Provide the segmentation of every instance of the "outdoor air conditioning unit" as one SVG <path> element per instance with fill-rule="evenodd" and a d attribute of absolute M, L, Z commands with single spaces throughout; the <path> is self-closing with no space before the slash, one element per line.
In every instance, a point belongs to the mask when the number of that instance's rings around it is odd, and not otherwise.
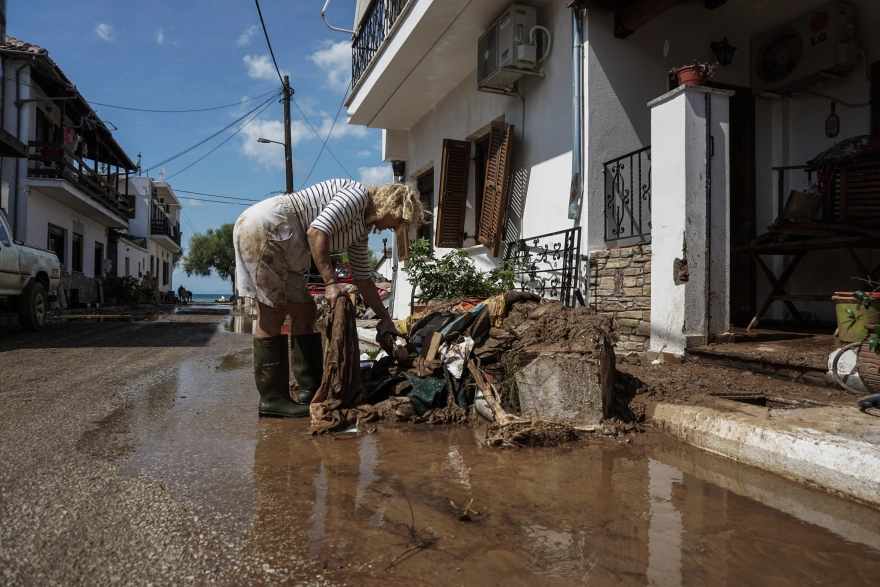
<path fill-rule="evenodd" d="M 835 1 L 821 7 L 773 30 L 755 37 L 751 43 L 752 63 L 752 88 L 756 93 L 767 92 L 782 94 L 800 90 L 825 80 L 843 77 L 855 68 L 858 62 L 857 47 L 854 28 L 855 15 L 854 8 L 847 3 Z"/>
<path fill-rule="evenodd" d="M 518 4 L 512 4 L 494 21 L 478 41 L 477 85 L 479 90 L 502 92 L 512 92 L 514 83 L 527 71 L 533 70 L 538 61 L 537 44 L 530 44 L 530 35 L 536 24 L 536 13 L 534 8 Z"/>

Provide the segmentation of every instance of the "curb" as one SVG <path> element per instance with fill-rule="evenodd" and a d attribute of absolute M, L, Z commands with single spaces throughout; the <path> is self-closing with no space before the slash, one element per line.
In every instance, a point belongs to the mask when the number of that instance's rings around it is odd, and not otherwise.
<path fill-rule="evenodd" d="M 860 413 L 857 409 L 831 407 L 788 410 L 766 410 L 764 415 L 727 411 L 706 407 L 658 403 L 652 410 L 653 421 L 662 431 L 699 448 L 850 498 L 880 507 L 880 445 L 859 439 L 859 428 L 870 438 L 877 438 L 878 420 Z M 834 427 L 842 421 L 848 429 L 844 433 Z M 829 423 L 828 430 L 822 430 L 822 420 Z M 809 418 L 803 418 L 804 412 L 809 412 Z"/>

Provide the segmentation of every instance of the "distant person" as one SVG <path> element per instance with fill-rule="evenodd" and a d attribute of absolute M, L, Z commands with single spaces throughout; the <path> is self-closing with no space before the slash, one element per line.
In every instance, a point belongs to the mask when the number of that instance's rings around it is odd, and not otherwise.
<path fill-rule="evenodd" d="M 190 304 L 193 300 L 193 292 L 188 290 L 187 291 L 186 293 L 187 297 L 187 300 Z"/>
<path fill-rule="evenodd" d="M 185 287 L 181 284 L 177 289 L 178 298 L 183 302 L 184 300 L 185 302 L 184 294 L 185 296 Z"/>
<path fill-rule="evenodd" d="M 397 333 L 395 325 L 380 298 L 368 262 L 368 237 L 371 230 L 380 231 L 425 223 L 425 214 L 415 186 L 401 183 L 367 187 L 353 180 L 336 179 L 322 182 L 307 189 L 266 199 L 244 211 L 235 224 L 236 287 L 241 296 L 256 299 L 257 313 L 254 343 L 254 369 L 256 386 L 260 394 L 259 415 L 277 417 L 305 417 L 309 415 L 309 406 L 321 382 L 324 367 L 321 334 L 315 331 L 317 308 L 308 288 L 307 275 L 312 259 L 324 280 L 326 299 L 332 309 L 344 290 L 336 276 L 330 254 L 330 250 L 347 249 L 355 282 L 363 299 L 380 320 L 378 336 Z M 290 366 L 299 385 L 299 392 L 294 400 L 289 392 Z M 288 339 L 281 331 L 287 315 L 291 317 L 290 356 L 287 349 Z"/>

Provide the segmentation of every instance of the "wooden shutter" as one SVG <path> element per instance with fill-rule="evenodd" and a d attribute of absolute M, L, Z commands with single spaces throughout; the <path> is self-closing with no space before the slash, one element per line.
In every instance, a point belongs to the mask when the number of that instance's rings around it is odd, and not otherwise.
<path fill-rule="evenodd" d="M 435 244 L 438 248 L 462 248 L 466 206 L 471 147 L 471 142 L 444 139 L 439 190 L 440 194 L 437 217 L 437 228 Z"/>
<path fill-rule="evenodd" d="M 491 126 L 482 205 L 480 217 L 478 223 L 477 239 L 482 244 L 489 248 L 493 256 L 498 256 L 503 233 L 503 226 L 506 214 L 509 188 L 509 180 L 513 141 L 513 125 L 495 121 Z"/>
<path fill-rule="evenodd" d="M 399 261 L 403 261 L 409 258 L 410 254 L 408 228 L 406 225 L 402 225 L 396 230 L 396 235 L 398 258 Z"/>

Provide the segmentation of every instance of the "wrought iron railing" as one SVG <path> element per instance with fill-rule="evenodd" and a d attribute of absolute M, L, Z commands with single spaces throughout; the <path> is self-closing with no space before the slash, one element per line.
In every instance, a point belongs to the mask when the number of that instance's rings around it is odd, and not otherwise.
<path fill-rule="evenodd" d="M 351 85 L 353 89 L 367 69 L 376 53 L 382 45 L 395 22 L 400 16 L 409 0 L 373 0 L 361 22 L 356 32 L 352 45 L 352 80 Z"/>
<path fill-rule="evenodd" d="M 167 219 L 157 219 L 155 218 L 151 220 L 151 235 L 162 235 L 167 236 L 173 240 L 179 247 L 181 243 L 181 235 L 178 223 L 173 223 Z"/>
<path fill-rule="evenodd" d="M 649 146 L 604 163 L 605 179 L 605 241 L 620 245 L 650 242 L 651 226 L 651 147 Z"/>
<path fill-rule="evenodd" d="M 580 227 L 533 237 L 509 243 L 505 256 L 506 265 L 515 273 L 515 287 L 520 290 L 534 292 L 546 298 L 557 299 L 569 306 L 574 306 L 577 298 L 576 293 L 579 280 L 579 262 L 581 231 Z"/>

